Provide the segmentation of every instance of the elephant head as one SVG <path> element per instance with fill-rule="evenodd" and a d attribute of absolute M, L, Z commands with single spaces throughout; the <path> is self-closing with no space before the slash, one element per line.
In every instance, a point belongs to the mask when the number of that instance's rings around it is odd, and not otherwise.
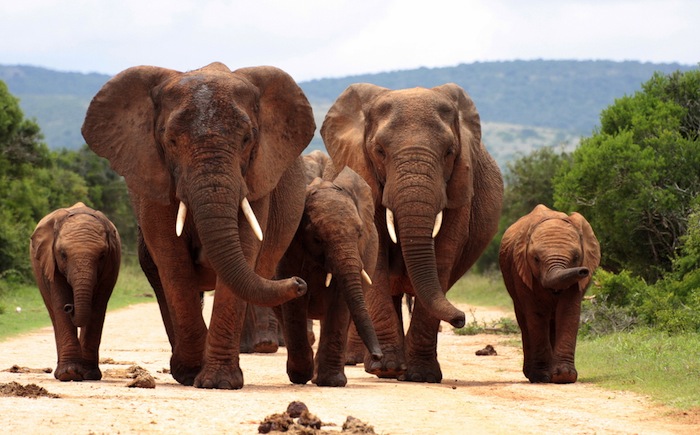
<path fill-rule="evenodd" d="M 39 222 L 31 238 L 31 252 L 35 270 L 40 273 L 44 280 L 56 284 L 48 287 L 58 290 L 49 296 L 53 307 L 64 310 L 77 328 L 86 326 L 92 314 L 94 292 L 98 287 L 100 276 L 116 276 L 119 267 L 121 255 L 121 243 L 117 230 L 104 214 L 90 208 L 79 202 L 69 208 L 58 209 L 45 217 Z"/>
<path fill-rule="evenodd" d="M 321 265 L 327 273 L 325 284 L 327 288 L 333 281 L 337 281 L 336 287 L 342 292 L 360 336 L 375 359 L 381 358 L 381 352 L 374 328 L 365 304 L 362 280 L 371 285 L 370 275 L 374 272 L 377 255 L 378 238 L 374 220 L 374 207 L 371 191 L 366 182 L 349 167 L 345 167 L 332 181 L 316 178 L 307 186 L 305 209 L 301 224 L 304 250 L 309 253 L 317 264 Z"/>
<path fill-rule="evenodd" d="M 464 326 L 465 314 L 448 302 L 444 295 L 448 288 L 447 278 L 438 276 L 434 240 L 440 229 L 445 210 L 470 206 L 479 180 L 482 158 L 486 152 L 481 143 L 480 119 L 474 104 L 462 88 L 451 83 L 430 89 L 420 88 L 392 90 L 369 84 L 354 84 L 347 88 L 330 109 L 320 131 L 336 167 L 350 166 L 367 181 L 372 190 L 376 208 L 375 218 L 382 240 L 387 235 L 400 246 L 407 272 L 417 297 L 433 317 L 450 322 L 455 327 Z M 468 216 L 464 227 L 471 228 Z"/>
<path fill-rule="evenodd" d="M 242 299 L 262 305 L 276 305 L 305 292 L 305 283 L 297 277 L 272 282 L 257 275 L 246 261 L 239 233 L 239 216 L 246 216 L 260 239 L 264 236 L 250 208 L 250 203 L 266 197 L 312 138 L 315 128 L 311 107 L 302 91 L 289 75 L 274 67 L 252 67 L 232 71 L 221 63 L 213 63 L 203 68 L 185 73 L 159 67 L 143 66 L 129 68 L 108 81 L 92 100 L 81 131 L 91 149 L 109 160 L 113 169 L 124 177 L 132 196 L 138 218 L 158 207 L 179 205 L 177 228 L 172 228 L 173 233 L 182 231 L 185 216 L 191 216 L 204 253 L 218 277 Z"/>
<path fill-rule="evenodd" d="M 583 294 L 590 282 L 591 275 L 600 262 L 600 249 L 599 244 L 589 223 L 580 214 L 575 212 L 568 216 L 565 213 L 554 211 L 540 204 L 530 213 L 511 226 L 503 237 L 502 244 L 512 250 L 512 260 L 517 274 L 527 288 L 532 290 L 537 285 L 556 293 L 574 287 Z"/>

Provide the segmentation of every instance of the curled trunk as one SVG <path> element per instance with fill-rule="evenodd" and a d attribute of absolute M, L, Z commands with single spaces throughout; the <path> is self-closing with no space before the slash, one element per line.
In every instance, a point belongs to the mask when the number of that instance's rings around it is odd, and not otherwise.
<path fill-rule="evenodd" d="M 206 187 L 194 187 L 190 192 L 188 207 L 192 210 L 194 222 L 204 249 L 212 266 L 221 280 L 243 300 L 262 306 L 275 306 L 306 293 L 306 283 L 297 277 L 276 281 L 265 279 L 256 274 L 245 258 L 240 242 L 238 222 L 239 206 L 242 199 L 239 193 L 231 188 L 234 183 L 212 185 L 211 180 L 215 178 L 211 173 L 201 177 L 206 179 Z"/>
<path fill-rule="evenodd" d="M 542 282 L 543 287 L 557 291 L 566 289 L 576 284 L 583 279 L 589 276 L 590 272 L 588 268 L 582 267 L 567 268 L 558 267 L 550 269 L 543 277 Z"/>

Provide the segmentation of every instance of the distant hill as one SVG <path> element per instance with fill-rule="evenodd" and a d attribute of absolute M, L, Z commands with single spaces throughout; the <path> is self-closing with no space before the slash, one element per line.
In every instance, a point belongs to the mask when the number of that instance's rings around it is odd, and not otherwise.
<path fill-rule="evenodd" d="M 501 166 L 519 153 L 526 153 L 533 148 L 553 145 L 574 146 L 581 136 L 589 135 L 598 124 L 600 112 L 620 97 L 634 93 L 657 71 L 664 73 L 697 68 L 689 65 L 602 61 L 534 61 L 481 62 L 441 68 L 427 68 L 306 81 L 300 84 L 312 104 L 319 128 L 329 106 L 348 85 L 359 82 L 367 82 L 394 89 L 418 86 L 431 87 L 452 81 L 466 89 L 477 105 L 483 123 L 484 141 Z M 54 71 L 39 67 L 0 65 L 0 79 L 6 82 L 11 93 L 18 97 L 26 117 L 37 119 L 49 147 L 76 149 L 84 143 L 80 130 L 85 112 L 91 98 L 111 76 L 100 74 L 86 74 Z M 322 140 L 316 135 L 309 149 L 323 148 Z"/>

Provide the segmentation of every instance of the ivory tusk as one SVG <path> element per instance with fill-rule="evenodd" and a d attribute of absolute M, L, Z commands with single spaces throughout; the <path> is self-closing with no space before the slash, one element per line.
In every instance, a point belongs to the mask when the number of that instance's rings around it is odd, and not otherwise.
<path fill-rule="evenodd" d="M 366 269 L 362 269 L 361 273 L 363 278 L 367 284 L 372 285 L 372 281 L 370 277 L 365 270 Z"/>
<path fill-rule="evenodd" d="M 241 203 L 241 207 L 245 217 L 251 226 L 255 234 L 259 241 L 263 241 L 263 234 L 261 228 L 247 199 L 244 197 Z"/>
<path fill-rule="evenodd" d="M 396 244 L 397 244 L 397 239 L 394 221 L 394 216 L 392 211 L 388 208 L 387 207 L 386 212 L 387 230 L 392 241 Z"/>
<path fill-rule="evenodd" d="M 329 287 L 330 284 L 332 279 L 332 273 L 328 272 L 326 278 L 325 283 L 325 287 Z"/>
<path fill-rule="evenodd" d="M 439 232 L 442 224 L 443 217 L 443 213 L 441 210 L 436 217 L 434 228 L 432 234 L 432 238 L 435 238 Z"/>
<path fill-rule="evenodd" d="M 187 207 L 184 202 L 180 201 L 176 221 L 176 234 L 179 238 L 181 236 L 186 218 L 187 211 Z"/>

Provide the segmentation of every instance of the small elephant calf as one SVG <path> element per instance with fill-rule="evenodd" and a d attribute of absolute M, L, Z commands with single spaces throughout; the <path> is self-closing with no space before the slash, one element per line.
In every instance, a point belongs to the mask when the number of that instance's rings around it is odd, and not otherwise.
<path fill-rule="evenodd" d="M 378 239 L 373 217 L 374 207 L 370 188 L 360 176 L 347 166 L 334 178 L 334 169 L 325 170 L 323 165 L 310 168 L 311 159 L 305 159 L 307 173 L 314 170 L 326 172 L 323 178 L 314 178 L 307 187 L 304 214 L 293 240 L 278 266 L 278 276 L 299 276 L 307 282 L 308 290 L 305 295 L 287 302 L 280 307 L 285 341 L 288 350 L 287 373 L 292 383 L 303 384 L 310 380 L 319 386 L 346 386 L 347 380 L 344 371 L 346 343 L 351 318 L 373 358 L 378 361 L 382 355 L 374 327 L 365 306 L 364 292 L 376 265 Z M 308 335 L 308 319 L 320 319 L 321 324 L 317 353 L 315 359 Z"/>
<path fill-rule="evenodd" d="M 69 208 L 58 209 L 44 217 L 38 224 L 31 238 L 30 251 L 34 275 L 52 322 L 55 335 L 58 361 L 54 376 L 61 381 L 99 380 L 103 376 L 98 366 L 99 358 L 99 348 L 107 305 L 118 276 L 121 257 L 121 242 L 116 228 L 103 213 L 90 208 L 79 202 Z"/>
<path fill-rule="evenodd" d="M 531 383 L 574 383 L 577 379 L 574 358 L 582 300 L 600 260 L 600 248 L 591 226 L 582 215 L 574 212 L 570 215 L 552 210 L 540 204 L 508 228 L 502 239 L 499 258 L 500 266 L 506 287 L 514 303 L 515 314 L 522 333 L 524 360 L 523 372 Z"/>

